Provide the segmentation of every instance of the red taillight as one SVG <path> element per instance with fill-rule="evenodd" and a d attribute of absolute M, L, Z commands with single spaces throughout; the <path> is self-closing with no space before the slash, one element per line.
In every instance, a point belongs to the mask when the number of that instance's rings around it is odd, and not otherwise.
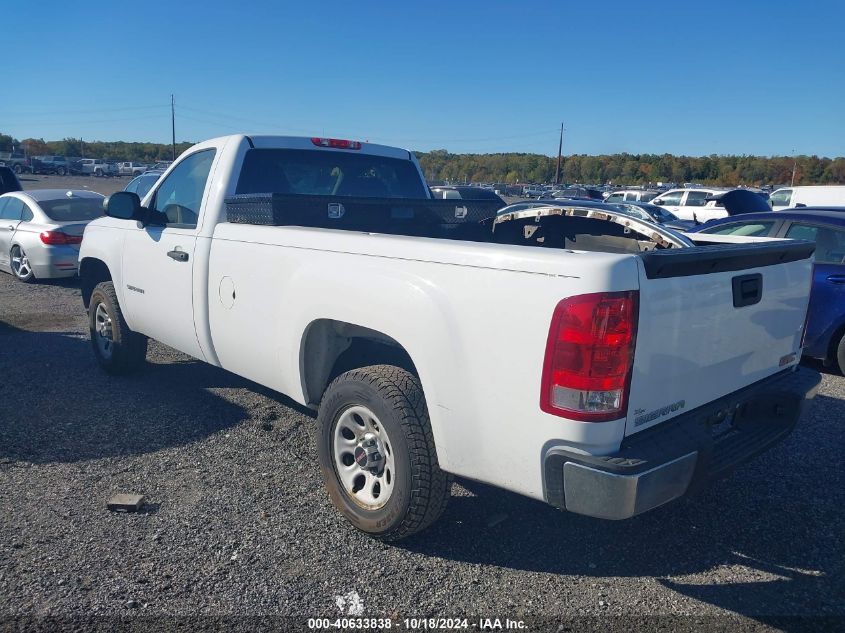
<path fill-rule="evenodd" d="M 326 147 L 340 149 L 348 149 L 357 150 L 361 149 L 362 145 L 359 141 L 354 141 L 339 139 L 328 138 L 312 137 L 311 140 L 313 144 L 322 147 Z"/>
<path fill-rule="evenodd" d="M 619 419 L 627 414 L 627 403 L 635 345 L 638 316 L 638 291 L 627 291 L 581 295 L 562 300 L 556 307 L 552 319 L 546 349 L 542 378 L 540 403 L 542 411 L 577 420 L 596 422 Z"/>
<path fill-rule="evenodd" d="M 66 245 L 81 244 L 82 240 L 82 236 L 78 236 L 70 235 L 60 231 L 45 231 L 40 234 L 41 242 L 48 245 Z"/>

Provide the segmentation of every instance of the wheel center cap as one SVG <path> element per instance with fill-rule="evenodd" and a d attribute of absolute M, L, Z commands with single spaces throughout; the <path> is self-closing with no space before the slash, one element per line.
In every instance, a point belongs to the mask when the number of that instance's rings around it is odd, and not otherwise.
<path fill-rule="evenodd" d="M 356 446 L 354 453 L 354 458 L 359 467 L 364 468 L 366 467 L 368 460 L 367 452 L 362 446 Z"/>
<path fill-rule="evenodd" d="M 379 442 L 372 434 L 367 434 L 355 448 L 353 454 L 355 462 L 361 469 L 368 470 L 377 475 L 381 470 L 384 463 L 384 455 Z"/>

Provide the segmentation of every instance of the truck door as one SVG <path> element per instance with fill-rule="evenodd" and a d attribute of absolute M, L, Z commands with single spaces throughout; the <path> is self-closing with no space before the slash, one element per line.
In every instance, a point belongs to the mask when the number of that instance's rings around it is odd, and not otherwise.
<path fill-rule="evenodd" d="M 158 186 L 149 202 L 153 222 L 144 227 L 130 229 L 125 238 L 123 258 L 123 293 L 127 322 L 131 328 L 197 358 L 204 359 L 195 330 L 193 308 L 193 272 L 198 220 L 216 150 L 207 148 L 185 157 Z"/>

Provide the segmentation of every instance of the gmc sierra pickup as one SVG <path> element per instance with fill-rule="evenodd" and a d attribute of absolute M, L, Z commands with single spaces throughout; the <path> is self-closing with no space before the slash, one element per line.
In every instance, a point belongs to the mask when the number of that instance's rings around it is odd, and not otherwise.
<path fill-rule="evenodd" d="M 383 540 L 397 539 L 424 529 L 440 515 L 449 496 L 452 474 L 475 479 L 590 516 L 622 520 L 678 498 L 788 436 L 818 386 L 819 374 L 798 366 L 813 265 L 813 243 L 682 234 L 623 215 L 564 205 L 498 216 L 481 201 L 432 199 L 414 155 L 405 150 L 338 139 L 233 135 L 201 143 L 184 152 L 141 201 L 133 192 L 115 192 L 105 204 L 106 216 L 87 225 L 80 251 L 83 302 L 89 313 L 92 350 L 103 369 L 114 374 L 131 372 L 144 362 L 148 337 L 280 392 L 317 411 L 317 457 L 332 502 L 359 529 Z"/>

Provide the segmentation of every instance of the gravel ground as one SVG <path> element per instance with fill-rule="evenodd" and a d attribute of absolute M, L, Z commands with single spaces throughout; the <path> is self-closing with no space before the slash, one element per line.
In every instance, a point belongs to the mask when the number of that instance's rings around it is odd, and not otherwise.
<path fill-rule="evenodd" d="M 71 176 L 20 174 L 19 179 L 24 190 L 39 189 L 81 189 L 93 191 L 106 195 L 122 190 L 131 181 L 131 177 L 111 177 Z"/>
<path fill-rule="evenodd" d="M 606 522 L 555 511 L 546 505 L 470 482 L 456 483 L 450 507 L 435 527 L 401 544 L 383 545 L 356 533 L 329 504 L 314 456 L 313 415 L 284 397 L 153 342 L 147 368 L 132 378 L 109 378 L 97 368 L 87 338 L 86 320 L 75 281 L 24 285 L 0 275 L 0 615 L 73 617 L 89 615 L 294 616 L 289 628 L 305 628 L 305 617 L 340 615 L 335 598 L 357 592 L 366 617 L 440 616 L 522 618 L 535 630 L 558 630 L 558 618 L 607 630 L 614 622 L 625 628 L 668 628 L 666 617 L 675 613 L 690 628 L 758 629 L 773 626 L 795 631 L 803 620 L 778 620 L 777 616 L 828 615 L 841 627 L 845 613 L 843 530 L 845 491 L 842 466 L 845 378 L 826 374 L 814 411 L 785 443 L 698 495 L 625 522 Z M 138 492 L 148 497 L 146 512 L 115 515 L 104 508 L 115 492 Z"/>

